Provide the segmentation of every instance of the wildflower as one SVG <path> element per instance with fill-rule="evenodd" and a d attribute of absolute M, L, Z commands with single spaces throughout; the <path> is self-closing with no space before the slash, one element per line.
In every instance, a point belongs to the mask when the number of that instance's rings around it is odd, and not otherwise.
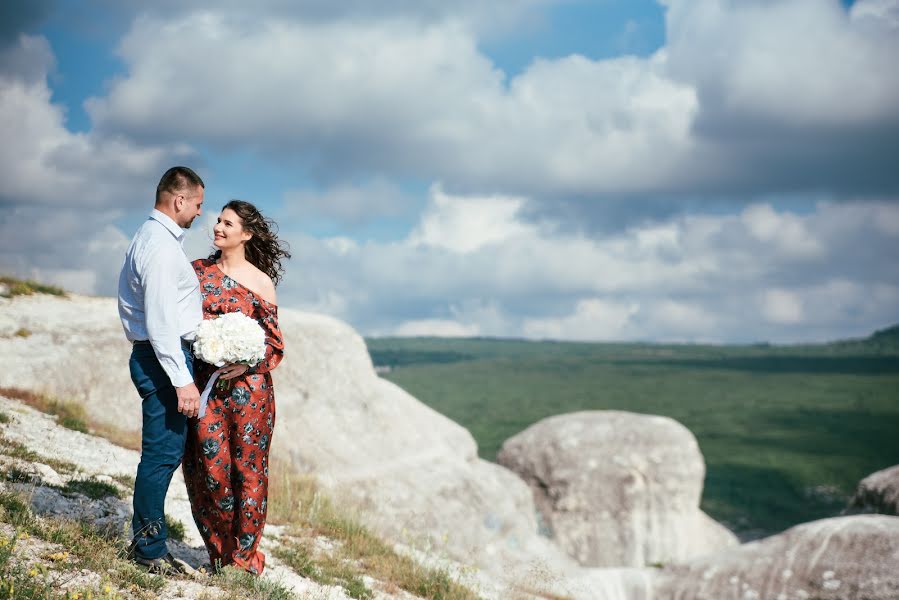
<path fill-rule="evenodd" d="M 28 575 L 32 577 L 36 577 L 38 574 L 38 569 L 34 567 L 33 567 L 29 570 Z"/>
<path fill-rule="evenodd" d="M 50 554 L 46 558 L 52 561 L 57 562 L 66 560 L 69 556 L 69 551 L 61 551 L 63 552 L 58 552 Z"/>

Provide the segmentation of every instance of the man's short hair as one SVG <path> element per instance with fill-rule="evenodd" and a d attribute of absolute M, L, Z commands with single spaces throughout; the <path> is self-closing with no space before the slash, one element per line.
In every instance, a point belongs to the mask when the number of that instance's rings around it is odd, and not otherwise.
<path fill-rule="evenodd" d="M 158 203 L 163 193 L 167 192 L 172 193 L 179 193 L 198 187 L 206 188 L 201 178 L 190 168 L 182 166 L 177 166 L 169 169 L 164 173 L 160 180 L 156 190 L 156 202 Z"/>

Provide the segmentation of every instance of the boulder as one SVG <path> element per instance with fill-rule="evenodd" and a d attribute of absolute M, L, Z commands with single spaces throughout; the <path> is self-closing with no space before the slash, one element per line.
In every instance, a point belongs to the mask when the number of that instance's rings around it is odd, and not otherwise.
<path fill-rule="evenodd" d="M 286 345 L 285 359 L 273 373 L 277 410 L 272 459 L 290 463 L 297 471 L 314 475 L 339 503 L 353 503 L 364 521 L 395 542 L 470 565 L 509 581 L 539 564 L 557 573 L 568 574 L 578 565 L 537 532 L 536 512 L 528 486 L 505 468 L 479 459 L 475 442 L 467 430 L 413 398 L 403 390 L 376 375 L 362 337 L 337 319 L 281 308 L 279 318 Z M 140 430 L 140 402 L 130 380 L 127 364 L 130 348 L 122 332 L 114 299 L 73 296 L 66 298 L 38 295 L 0 300 L 0 361 L 18 368 L 0 370 L 0 386 L 32 389 L 82 403 L 92 418 L 127 429 Z M 26 339 L 13 334 L 21 326 L 33 333 Z"/>
<path fill-rule="evenodd" d="M 556 416 L 545 419 L 506 441 L 499 452 L 498 461 L 528 482 L 541 515 L 543 529 L 556 544 L 582 565 L 596 567 L 638 567 L 681 560 L 735 545 L 736 537 L 701 511 L 699 506 L 706 467 L 694 436 L 683 426 L 670 418 L 617 411 L 587 411 Z"/>
<path fill-rule="evenodd" d="M 0 386 L 19 388 L 48 394 L 64 401 L 73 401 L 84 406 L 89 415 L 98 421 L 114 425 L 126 430 L 139 431 L 141 426 L 141 404 L 131 382 L 127 363 L 131 348 L 124 335 L 118 316 L 115 299 L 78 296 L 67 298 L 41 294 L 18 296 L 9 299 L 0 298 L 0 363 L 16 367 L 0 370 Z M 26 337 L 14 335 L 21 327 L 32 333 Z"/>
<path fill-rule="evenodd" d="M 803 524 L 771 537 L 691 561 L 687 564 L 664 567 L 656 584 L 656 598 L 703 600 L 839 600 L 849 599 L 883 600 L 899 598 L 899 517 L 878 515 L 860 515 L 831 518 Z"/>
<path fill-rule="evenodd" d="M 899 515 L 899 464 L 876 472 L 866 477 L 859 483 L 856 491 L 847 508 L 846 513 L 877 513 L 889 515 Z"/>
<path fill-rule="evenodd" d="M 320 482 L 338 501 L 358 507 L 366 522 L 391 539 L 415 549 L 422 549 L 504 575 L 526 571 L 537 561 L 561 573 L 577 566 L 537 533 L 536 513 L 530 492 L 523 481 L 503 467 L 478 459 L 475 440 L 464 428 L 420 402 L 394 384 L 376 376 L 363 339 L 347 325 L 332 318 L 284 310 L 280 317 L 289 355 L 276 372 L 277 423 L 273 451 L 287 458 L 297 470 L 316 474 Z"/>

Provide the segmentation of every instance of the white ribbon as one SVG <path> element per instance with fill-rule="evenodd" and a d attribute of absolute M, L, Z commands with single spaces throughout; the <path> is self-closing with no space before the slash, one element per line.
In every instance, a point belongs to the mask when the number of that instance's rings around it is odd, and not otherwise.
<path fill-rule="evenodd" d="M 203 391 L 200 398 L 200 404 L 197 418 L 203 418 L 205 414 L 209 396 L 214 385 L 219 377 L 227 368 L 227 365 L 215 371 L 210 378 Z"/>

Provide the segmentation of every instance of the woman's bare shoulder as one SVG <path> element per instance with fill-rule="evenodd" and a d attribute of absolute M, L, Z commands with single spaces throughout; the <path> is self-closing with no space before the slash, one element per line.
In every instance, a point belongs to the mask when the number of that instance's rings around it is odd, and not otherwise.
<path fill-rule="evenodd" d="M 277 304 L 275 287 L 271 278 L 265 273 L 254 266 L 254 271 L 253 275 L 254 281 L 254 289 L 263 299 L 272 304 Z"/>

